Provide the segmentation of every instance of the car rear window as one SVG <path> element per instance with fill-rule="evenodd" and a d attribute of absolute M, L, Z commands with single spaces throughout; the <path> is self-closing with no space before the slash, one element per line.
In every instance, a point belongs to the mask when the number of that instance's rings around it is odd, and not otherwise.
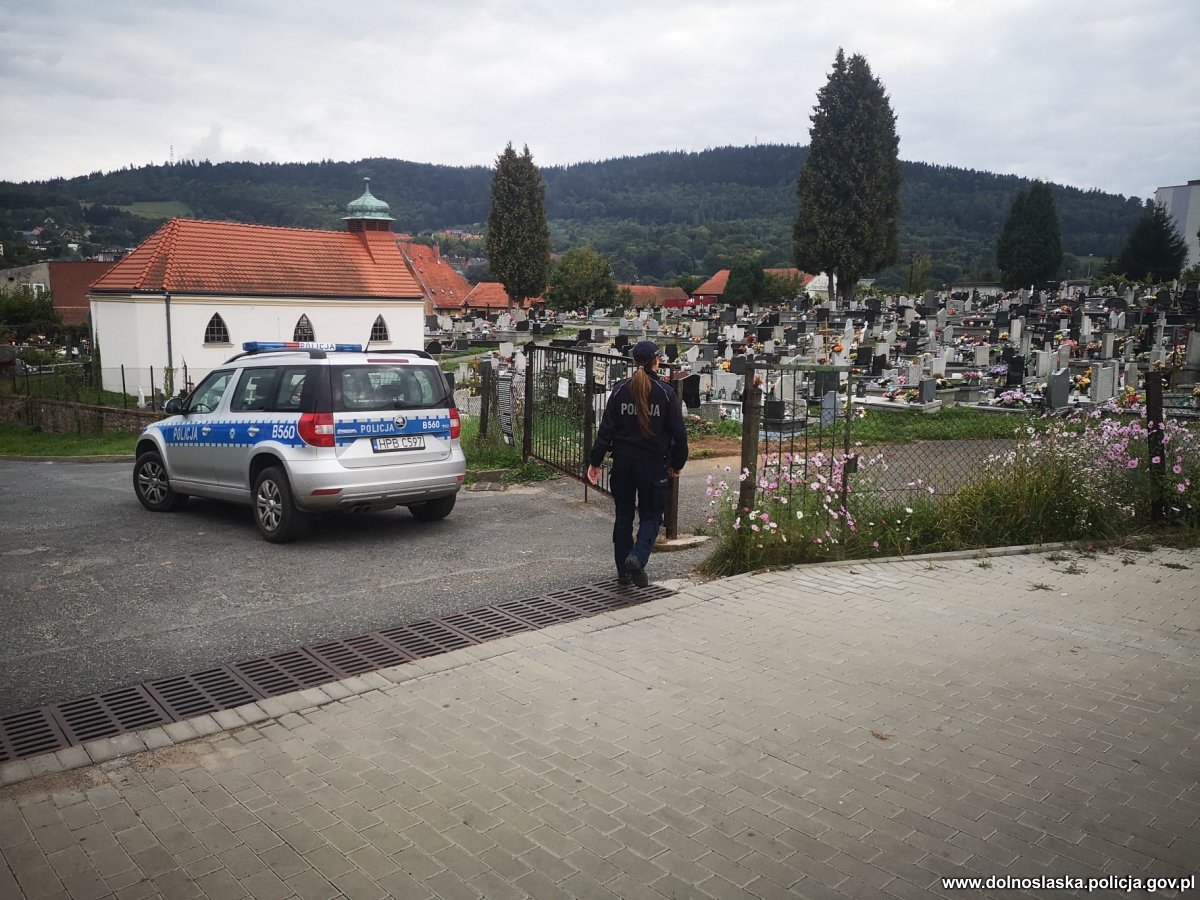
<path fill-rule="evenodd" d="M 368 365 L 332 366 L 333 412 L 380 411 L 430 408 L 449 405 L 448 386 L 439 367 L 430 365 L 374 363 Z"/>

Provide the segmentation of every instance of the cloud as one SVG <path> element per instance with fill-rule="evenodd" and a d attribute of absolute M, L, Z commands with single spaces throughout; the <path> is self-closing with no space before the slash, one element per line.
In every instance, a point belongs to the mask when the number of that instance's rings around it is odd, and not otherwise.
<path fill-rule="evenodd" d="M 38 179 L 165 160 L 174 145 L 177 157 L 295 161 L 383 156 L 448 164 L 491 164 L 507 142 L 529 145 L 540 165 L 557 164 L 668 150 L 754 143 L 807 143 L 811 110 L 838 47 L 865 55 L 893 98 L 903 158 L 1021 175 L 1140 196 L 1195 176 L 1200 133 L 1200 71 L 1189 55 L 1200 32 L 1200 4 L 1146 0 L 1134 7 L 1115 0 L 1009 0 L 1003 4 L 956 0 L 843 0 L 837 4 L 790 0 L 617 0 L 599 5 L 573 0 L 469 0 L 437 5 L 396 2 L 371 7 L 302 0 L 189 0 L 159 5 L 132 0 L 48 0 L 24 6 L 0 27 L 0 77 L 9 135 L 0 144 L 0 178 Z"/>

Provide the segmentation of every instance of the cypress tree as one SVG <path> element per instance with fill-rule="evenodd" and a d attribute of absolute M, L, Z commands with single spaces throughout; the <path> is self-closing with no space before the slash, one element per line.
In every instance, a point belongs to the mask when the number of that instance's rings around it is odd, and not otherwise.
<path fill-rule="evenodd" d="M 830 299 L 834 297 L 833 278 L 838 279 L 837 293 L 848 303 L 859 278 L 891 264 L 896 259 L 901 174 L 895 116 L 882 83 L 873 76 L 865 57 L 856 54 L 847 59 L 839 48 L 828 82 L 818 91 L 818 101 L 813 113 L 810 145 L 798 177 L 799 210 L 793 233 L 794 258 L 800 270 L 830 274 Z"/>
<path fill-rule="evenodd" d="M 1182 271 L 1188 252 L 1186 243 L 1165 207 L 1148 200 L 1144 214 L 1134 227 L 1117 260 L 1117 270 L 1131 280 L 1163 282 L 1178 278 Z"/>
<path fill-rule="evenodd" d="M 492 185 L 486 244 L 490 271 L 504 286 L 514 306 L 521 306 L 526 298 L 539 296 L 545 288 L 549 271 L 550 238 L 544 203 L 545 188 L 527 145 L 519 157 L 510 142 L 497 160 Z"/>
<path fill-rule="evenodd" d="M 997 264 L 1001 271 L 1002 286 L 1006 289 L 1038 285 L 1048 281 L 1056 280 L 1063 260 L 1059 219 L 1054 199 L 1049 186 L 1039 181 L 1035 181 L 1017 194 L 1001 232 L 997 246 Z"/>

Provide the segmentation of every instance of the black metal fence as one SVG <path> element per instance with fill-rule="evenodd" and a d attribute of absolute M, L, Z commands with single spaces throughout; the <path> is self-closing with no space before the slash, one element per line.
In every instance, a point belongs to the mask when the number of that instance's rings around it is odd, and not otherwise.
<path fill-rule="evenodd" d="M 634 364 L 631 358 L 619 354 L 580 349 L 538 345 L 531 343 L 524 348 L 526 362 L 523 397 L 523 454 L 585 484 L 585 497 L 589 488 L 611 496 L 609 485 L 610 467 L 606 459 L 596 486 L 587 480 L 588 456 L 612 386 L 632 373 Z M 677 536 L 678 482 L 672 479 L 665 525 L 668 539 Z M 659 371 L 663 377 L 670 378 L 673 366 L 663 362 Z"/>
<path fill-rule="evenodd" d="M 203 374 L 190 372 L 186 366 L 171 370 L 153 367 L 97 367 L 86 361 L 41 365 L 14 364 L 8 367 L 6 382 L 12 394 L 125 409 L 142 408 L 157 411 L 162 409 L 167 399 L 192 384 L 192 379 Z"/>

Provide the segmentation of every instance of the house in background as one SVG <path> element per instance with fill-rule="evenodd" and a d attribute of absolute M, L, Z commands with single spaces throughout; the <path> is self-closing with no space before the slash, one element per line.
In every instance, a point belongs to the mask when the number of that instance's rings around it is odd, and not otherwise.
<path fill-rule="evenodd" d="M 467 312 L 483 315 L 513 309 L 513 304 L 502 283 L 496 282 L 480 282 L 471 290 L 466 299 L 465 308 Z M 523 304 L 523 308 L 527 310 L 544 302 L 541 298 L 527 298 Z"/>
<path fill-rule="evenodd" d="M 113 267 L 114 262 L 94 261 L 45 261 L 29 265 L 7 269 L 0 272 L 0 287 L 10 290 L 19 286 L 28 286 L 36 296 L 47 291 L 51 293 L 55 311 L 64 324 L 73 325 L 86 324 L 90 311 L 90 306 L 87 295 L 87 287 Z"/>
<path fill-rule="evenodd" d="M 425 306 L 425 315 L 452 315 L 461 313 L 465 308 L 465 302 L 472 289 L 471 284 L 441 255 L 439 244 L 431 246 L 404 240 L 398 235 L 398 244 L 424 294 Z"/>
<path fill-rule="evenodd" d="M 1171 186 L 1158 188 L 1155 193 L 1155 202 L 1163 206 L 1173 219 L 1180 234 L 1187 244 L 1188 255 L 1183 268 L 1200 264 L 1200 185 L 1200 179 L 1188 181 L 1186 185 Z"/>
<path fill-rule="evenodd" d="M 192 382 L 223 363 L 247 341 L 312 341 L 403 348 L 422 348 L 425 296 L 392 232 L 388 205 L 371 195 L 368 184 L 362 196 L 347 206 L 346 231 L 287 228 L 174 218 L 93 283 L 89 292 L 94 338 L 101 354 L 105 389 L 121 390 L 120 366 L 126 366 L 126 386 L 129 391 L 150 385 L 149 370 L 187 370 Z M 160 373 L 153 380 L 155 388 L 164 383 Z"/>
<path fill-rule="evenodd" d="M 730 274 L 730 269 L 722 269 L 694 290 L 691 297 L 695 306 L 717 304 L 723 302 L 723 297 Z M 793 268 L 765 268 L 763 273 L 784 278 L 797 278 L 803 292 L 813 296 L 821 282 L 812 275 Z M 827 279 L 823 283 L 827 285 Z"/>
<path fill-rule="evenodd" d="M 618 285 L 618 291 L 628 290 L 631 296 L 633 306 L 639 308 L 680 308 L 688 306 L 688 295 L 682 288 L 675 286 L 665 287 L 635 284 Z"/>

